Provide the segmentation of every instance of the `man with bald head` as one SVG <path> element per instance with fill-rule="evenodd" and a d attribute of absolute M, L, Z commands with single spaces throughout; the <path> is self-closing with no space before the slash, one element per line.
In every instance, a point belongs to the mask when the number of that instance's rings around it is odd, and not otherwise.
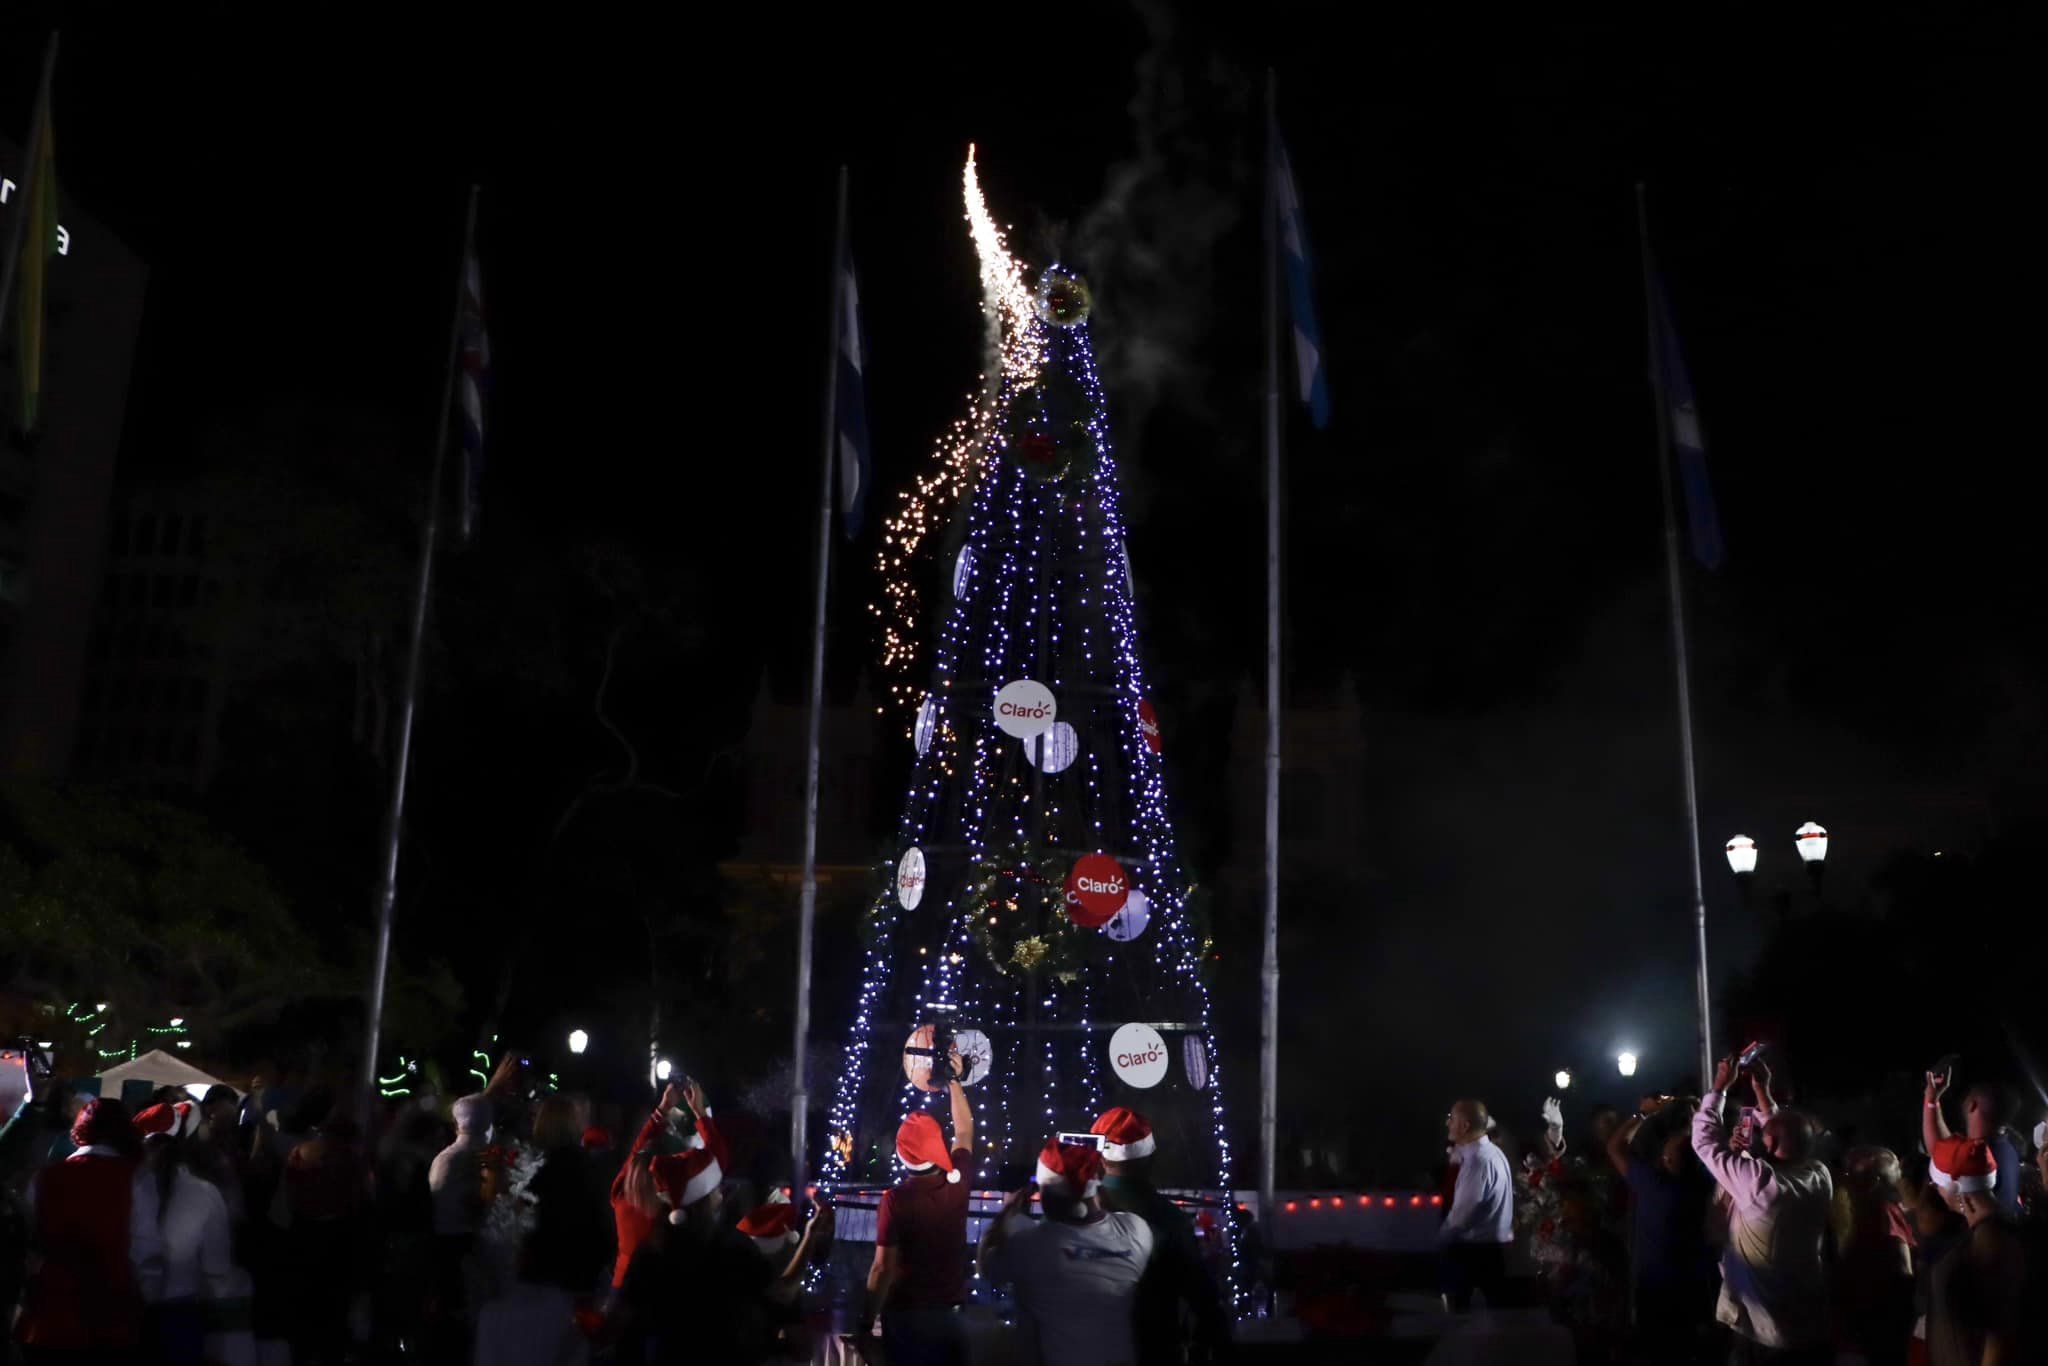
<path fill-rule="evenodd" d="M 1438 1236 L 1444 1250 L 1443 1279 L 1446 1308 L 1462 1311 L 1469 1308 L 1474 1290 L 1480 1291 L 1490 1309 L 1503 1305 L 1506 1248 L 1513 1238 L 1513 1175 L 1505 1154 L 1487 1137 L 1488 1117 L 1484 1102 L 1468 1099 L 1455 1102 L 1446 1118 L 1446 1127 L 1458 1168 L 1452 1205 Z"/>

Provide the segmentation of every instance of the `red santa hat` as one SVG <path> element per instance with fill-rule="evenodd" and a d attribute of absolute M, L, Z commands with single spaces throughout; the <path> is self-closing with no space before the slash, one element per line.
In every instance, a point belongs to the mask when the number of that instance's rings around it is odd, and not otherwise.
<path fill-rule="evenodd" d="M 662 1181 L 663 1193 L 671 1205 L 670 1222 L 677 1224 L 684 1222 L 686 1210 L 711 1194 L 722 1183 L 723 1175 L 719 1162 L 705 1149 L 699 1148 L 675 1155 L 662 1161 Z"/>
<path fill-rule="evenodd" d="M 962 1175 L 954 1168 L 948 1145 L 938 1123 L 930 1114 L 920 1111 L 907 1116 L 900 1125 L 897 1137 L 897 1152 L 900 1163 L 911 1170 L 922 1173 L 936 1169 L 945 1171 L 947 1183 L 959 1183 Z"/>
<path fill-rule="evenodd" d="M 1103 1171 L 1102 1157 L 1095 1148 L 1072 1144 L 1064 1144 L 1055 1139 L 1048 1141 L 1038 1158 L 1036 1176 L 1041 1191 L 1073 1201 L 1083 1200 L 1096 1194 Z"/>
<path fill-rule="evenodd" d="M 1121 1163 L 1150 1156 L 1156 1151 L 1156 1140 L 1149 1122 L 1142 1114 L 1124 1107 L 1115 1107 L 1101 1115 L 1090 1128 L 1092 1133 L 1102 1136 L 1100 1152 L 1105 1161 Z"/>
<path fill-rule="evenodd" d="M 98 1146 L 110 1146 L 118 1149 L 138 1142 L 140 1136 L 122 1103 L 113 1098 L 95 1098 L 88 1101 L 73 1121 L 71 1140 L 80 1149 Z"/>
<path fill-rule="evenodd" d="M 184 1137 L 195 1131 L 197 1124 L 196 1106 L 189 1102 L 162 1103 L 145 1108 L 134 1117 L 135 1129 L 146 1139 L 158 1137 Z"/>
<path fill-rule="evenodd" d="M 1938 1188 L 1962 1194 L 1991 1192 L 1996 1182 L 1997 1161 L 1986 1141 L 1951 1135 L 1936 1142 L 1931 1158 L 1930 1175 Z"/>
<path fill-rule="evenodd" d="M 758 1207 L 742 1218 L 737 1226 L 739 1232 L 749 1237 L 763 1254 L 772 1258 L 787 1252 L 799 1239 L 795 1209 L 784 1192 L 777 1190 L 768 1203 Z"/>

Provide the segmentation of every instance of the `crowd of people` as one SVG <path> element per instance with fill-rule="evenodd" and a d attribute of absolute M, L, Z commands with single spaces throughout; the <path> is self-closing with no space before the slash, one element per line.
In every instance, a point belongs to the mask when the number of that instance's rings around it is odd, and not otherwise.
<path fill-rule="evenodd" d="M 803 1270 L 826 1251 L 834 1222 L 829 1207 L 802 1221 L 781 1187 L 756 1204 L 754 1183 L 730 1175 L 730 1147 L 696 1083 L 671 1084 L 623 1146 L 582 1096 L 548 1093 L 531 1084 L 524 1061 L 510 1056 L 483 1090 L 442 1105 L 435 1096 L 387 1101 L 366 1136 L 353 1106 L 316 1087 L 281 1111 L 258 1080 L 245 1095 L 221 1084 L 198 1096 L 165 1086 L 140 1107 L 47 1085 L 27 1098 L 0 1133 L 0 1175 L 10 1196 L 0 1261 L 0 1300 L 12 1309 L 11 1347 L 25 1362 L 142 1362 L 179 1366 L 406 1361 L 544 1366 L 765 1360 L 804 1348 Z"/>
<path fill-rule="evenodd" d="M 0 1301 L 13 1307 L 12 1344 L 24 1362 L 300 1363 L 408 1361 L 553 1366 L 824 1359 L 952 1366 L 983 1358 L 966 1304 L 994 1292 L 1008 1306 L 1004 1358 L 1052 1366 L 1183 1366 L 1233 1355 L 1216 1221 L 1153 1184 L 1158 1139 L 1142 1113 L 1113 1107 L 1084 1135 L 1051 1136 L 1030 1180 L 997 1203 L 975 1191 L 988 1154 L 959 1081 L 946 1083 L 944 1112 L 912 1111 L 894 1138 L 902 1179 L 871 1196 L 873 1259 L 849 1278 L 810 1273 L 833 1258 L 836 1210 L 786 1187 L 757 1184 L 697 1082 L 672 1083 L 644 1114 L 595 1114 L 588 1098 L 534 1086 L 516 1055 L 475 1095 L 388 1100 L 364 1133 L 355 1108 L 315 1089 L 284 1107 L 263 1088 L 163 1089 L 139 1106 L 44 1086 L 0 1129 L 0 1179 L 12 1195 L 0 1237 Z M 1645 1095 L 1632 1116 L 1596 1109 L 1585 1136 L 1567 1143 L 1562 1106 L 1549 1100 L 1533 1150 L 1522 1156 L 1480 1101 L 1459 1100 L 1448 1114 L 1441 1266 L 1445 1312 L 1545 1302 L 1588 1366 L 1717 1362 L 1993 1366 L 2048 1359 L 2048 1123 L 2020 1132 L 1999 1088 L 1980 1084 L 1951 1097 L 1949 1072 L 1929 1073 L 1909 1154 L 1833 1132 L 1774 1085 L 1761 1053 L 1723 1059 L 1702 1096 Z"/>
<path fill-rule="evenodd" d="M 1870 1366 L 2006 1366 L 2048 1359 L 2048 1121 L 2022 1133 L 1999 1086 L 1976 1084 L 1960 1097 L 1958 1129 L 1949 1125 L 1951 1069 L 1927 1073 L 1920 1113 L 1897 1124 L 1915 1140 L 1908 1155 L 1829 1130 L 1820 1117 L 1775 1093 L 1765 1053 L 1753 1048 L 1721 1061 L 1704 1096 L 1645 1095 L 1633 1116 L 1598 1108 L 1583 1141 L 1567 1143 L 1560 1102 L 1546 1101 L 1533 1148 L 1515 1164 L 1497 1123 L 1478 1100 L 1459 1100 L 1449 1112 L 1441 1277 L 1445 1310 L 1517 1305 L 1533 1290 L 1571 1331 L 1580 1363 L 1860 1363 Z"/>
<path fill-rule="evenodd" d="M 912 1113 L 896 1137 L 906 1175 L 874 1204 L 874 1263 L 849 1303 L 810 1270 L 831 1257 L 835 1208 L 751 1181 L 697 1082 L 671 1083 L 631 1133 L 595 1121 L 589 1099 L 535 1088 L 516 1055 L 480 1091 L 445 1104 L 430 1096 L 387 1101 L 366 1134 L 353 1107 L 316 1088 L 282 1109 L 258 1080 L 245 1095 L 223 1084 L 197 1096 L 166 1086 L 137 1107 L 45 1084 L 0 1129 L 0 1178 L 15 1197 L 0 1253 L 0 1297 L 13 1308 L 11 1347 L 27 1363 L 144 1362 L 181 1366 L 408 1361 L 525 1366 L 833 1360 L 965 1366 L 969 1346 L 961 1312 L 977 1267 L 968 1228 L 977 1158 L 971 1109 L 957 1080 L 950 1084 L 950 1137 L 931 1114 Z M 1032 1186 L 1014 1194 L 981 1241 L 978 1275 L 1013 1289 L 1022 1359 L 1071 1366 L 1150 1366 L 1210 1359 L 1227 1348 L 1230 1330 L 1213 1261 L 1191 1217 L 1150 1183 L 1155 1139 L 1142 1115 L 1114 1109 L 1098 1121 L 1093 1145 L 1048 1143 L 1037 1172 L 1045 1219 L 1026 1219 Z"/>
<path fill-rule="evenodd" d="M 1152 1180 L 1158 1140 L 1142 1113 L 1116 1106 L 1095 1119 L 1085 1144 L 1053 1135 L 1039 1152 L 1033 1181 L 1010 1192 L 973 1247 L 974 1269 L 986 1280 L 1013 1293 L 1019 1337 L 1016 1359 L 1034 1366 L 1174 1366 L 1223 1360 L 1230 1355 L 1231 1336 L 1216 1264 L 1216 1228 L 1163 1194 Z M 884 1352 L 889 1366 L 965 1366 L 971 1354 L 962 1310 L 967 1302 L 972 1179 L 977 1167 L 972 1111 L 958 1079 L 948 1082 L 950 1138 L 930 1113 L 914 1112 L 901 1123 L 896 1140 L 897 1158 L 909 1174 L 882 1196 L 877 1213 L 874 1256 L 851 1342 L 864 1358 Z M 1034 1195 L 1044 1217 L 1028 1217 Z"/>

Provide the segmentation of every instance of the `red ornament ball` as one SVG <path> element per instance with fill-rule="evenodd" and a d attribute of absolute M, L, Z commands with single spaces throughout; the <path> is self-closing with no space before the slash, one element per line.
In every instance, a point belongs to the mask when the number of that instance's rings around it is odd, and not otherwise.
<path fill-rule="evenodd" d="M 1125 904 L 1129 895 L 1130 884 L 1128 874 L 1114 858 L 1100 853 L 1085 855 L 1076 861 L 1066 881 L 1064 901 L 1067 915 L 1078 926 L 1088 929 L 1097 929 L 1108 923 Z"/>

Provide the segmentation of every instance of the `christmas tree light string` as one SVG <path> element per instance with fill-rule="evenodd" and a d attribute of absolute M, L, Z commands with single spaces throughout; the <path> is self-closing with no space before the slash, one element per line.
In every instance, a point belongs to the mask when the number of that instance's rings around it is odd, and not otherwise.
<path fill-rule="evenodd" d="M 1206 1068 L 1206 1095 L 1196 1092 L 1210 1124 L 1234 1298 L 1242 1309 L 1241 1232 L 1230 1192 L 1231 1156 L 1201 948 L 1190 924 L 1166 798 L 1163 760 L 1143 735 L 1144 686 L 1121 508 L 1104 398 L 1083 314 L 1052 325 L 1032 312 L 1022 273 L 987 216 L 971 160 L 964 178 L 988 307 L 1002 326 L 1001 362 L 986 398 L 941 444 L 937 479 L 920 479 L 885 547 L 884 573 L 911 584 L 920 548 L 941 519 L 932 491 L 946 481 L 969 494 L 958 572 L 932 648 L 929 689 L 911 695 L 930 704 L 900 822 L 898 850 L 934 842 L 972 867 L 1034 847 L 1040 832 L 1052 848 L 1108 850 L 1125 863 L 1128 890 L 1147 897 L 1155 936 L 1148 951 L 1125 949 L 1108 961 L 1151 968 L 1145 978 L 1124 971 L 1141 1006 L 1194 1033 Z M 860 989 L 828 1127 L 836 1135 L 857 1130 L 871 1087 L 892 1069 L 899 1044 L 876 1031 L 931 1018 L 935 1006 L 994 1034 L 990 1082 L 970 1092 L 979 1131 L 1008 1159 L 1032 1149 L 1066 1120 L 1085 1122 L 1104 1105 L 1095 964 L 1061 972 L 1005 972 L 976 952 L 977 918 L 1013 914 L 954 889 L 906 912 L 891 885 L 879 893 L 869 915 Z M 1082 744 L 1056 773 L 989 722 L 989 693 L 1022 677 L 1048 684 Z M 1086 410 L 1080 460 L 1061 448 L 1047 461 L 1062 394 L 1074 391 Z M 920 964 L 908 1022 L 880 1018 L 905 952 Z M 923 1091 L 905 1079 L 892 1116 L 944 1105 L 943 1091 Z M 835 1142 L 821 1169 L 827 1182 L 879 1176 L 870 1166 L 857 1171 Z M 1026 1120 L 1013 1103 L 1034 1066 L 1043 1110 Z M 1024 1062 L 1030 1012 L 1071 1025 L 1041 1029 L 1035 1056 Z M 892 624 L 884 632 L 884 661 L 904 665 L 907 637 Z M 917 616 L 915 584 L 887 589 L 892 611 Z M 1026 893 L 1014 915 L 1057 916 L 1036 893 Z M 1191 1007 L 1166 1013 L 1167 995 L 1178 992 Z"/>

